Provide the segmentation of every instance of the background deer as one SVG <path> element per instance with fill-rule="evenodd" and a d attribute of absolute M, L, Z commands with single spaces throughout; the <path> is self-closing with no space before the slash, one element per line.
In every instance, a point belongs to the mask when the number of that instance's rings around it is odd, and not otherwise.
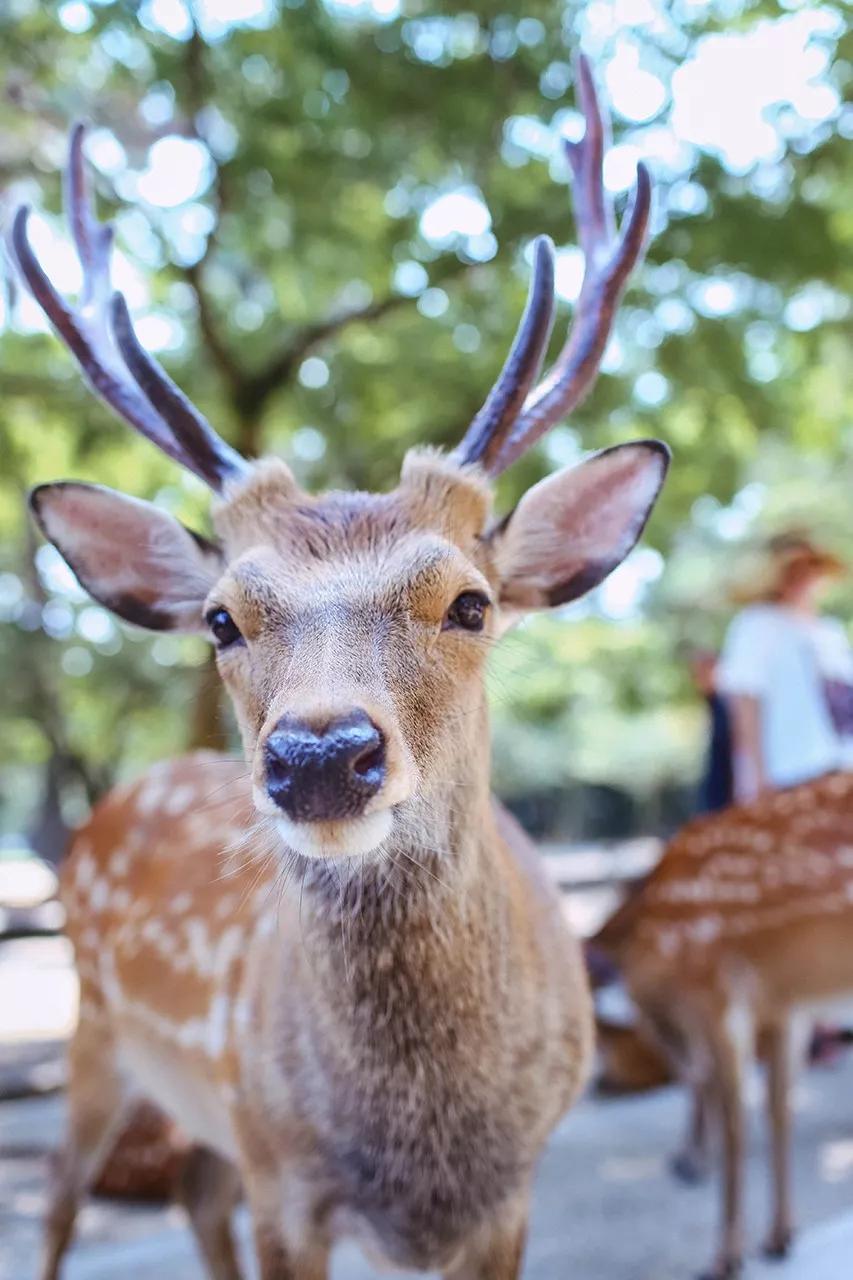
<path fill-rule="evenodd" d="M 533 487 L 505 521 L 492 518 L 490 481 L 572 408 L 592 383 L 628 273 L 643 251 L 651 184 L 643 168 L 620 234 L 600 175 L 606 131 L 586 62 L 580 62 L 580 91 L 587 127 L 583 143 L 568 146 L 586 274 L 572 332 L 549 375 L 536 387 L 554 311 L 552 245 L 537 240 L 528 303 L 507 363 L 454 455 L 412 450 L 394 492 L 306 494 L 279 459 L 248 463 L 225 444 L 142 349 L 109 276 L 110 230 L 96 223 L 84 188 L 83 132 L 74 131 L 67 177 L 67 209 L 86 284 L 76 310 L 58 296 L 28 244 L 25 208 L 14 223 L 13 252 L 23 277 L 94 388 L 124 418 L 215 490 L 214 542 L 198 537 L 155 506 L 78 482 L 41 486 L 31 497 L 37 521 L 93 596 L 121 617 L 145 627 L 210 633 L 241 727 L 247 765 L 205 755 L 160 765 L 105 800 L 76 838 L 63 880 L 81 984 L 80 1023 L 71 1048 L 68 1139 L 49 1214 L 43 1280 L 57 1276 L 81 1194 L 97 1174 L 134 1092 L 143 1092 L 176 1118 L 196 1144 L 181 1189 L 211 1276 L 230 1280 L 238 1274 L 228 1217 L 241 1183 L 250 1204 L 261 1280 L 321 1280 L 335 1239 L 347 1234 L 393 1265 L 442 1271 L 455 1280 L 511 1280 L 519 1274 L 533 1169 L 542 1145 L 586 1078 L 592 1021 L 583 964 L 535 853 L 513 821 L 490 800 L 483 666 L 494 639 L 521 612 L 571 601 L 601 581 L 635 545 L 658 493 L 669 461 L 665 447 L 652 441 L 612 448 Z"/>
<path fill-rule="evenodd" d="M 773 1196 L 772 1222 L 765 1249 L 772 1258 L 786 1256 L 792 1235 L 788 1158 L 790 1120 L 789 1089 L 791 1065 L 806 1049 L 800 1030 L 810 1023 L 795 1016 L 853 996 L 853 774 L 839 773 L 764 796 L 754 802 L 695 820 L 677 835 L 644 885 L 595 937 L 592 946 L 617 961 L 645 1025 L 694 1092 L 688 1151 L 695 1161 L 704 1155 L 707 1122 L 716 1117 L 722 1136 L 722 1227 L 718 1256 L 707 1276 L 719 1280 L 737 1274 L 743 1255 L 743 1083 L 745 1067 L 758 1051 L 767 1065 Z"/>

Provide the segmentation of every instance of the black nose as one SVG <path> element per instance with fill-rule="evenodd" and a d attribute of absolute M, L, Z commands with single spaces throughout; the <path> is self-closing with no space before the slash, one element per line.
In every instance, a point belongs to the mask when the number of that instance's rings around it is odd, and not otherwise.
<path fill-rule="evenodd" d="M 321 731 L 294 717 L 283 717 L 267 739 L 264 748 L 267 791 L 278 807 L 293 821 L 323 821 L 356 817 L 362 813 L 368 801 L 380 791 L 386 776 L 385 740 L 381 732 L 364 711 L 355 710 L 330 722 Z"/>

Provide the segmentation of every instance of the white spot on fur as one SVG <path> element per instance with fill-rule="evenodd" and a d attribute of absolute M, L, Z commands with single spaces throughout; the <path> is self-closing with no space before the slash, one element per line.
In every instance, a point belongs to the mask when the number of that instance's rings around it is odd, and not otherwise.
<path fill-rule="evenodd" d="M 150 918 L 144 923 L 141 933 L 144 940 L 152 944 L 156 944 L 164 940 L 166 936 L 161 922 L 155 918 Z"/>
<path fill-rule="evenodd" d="M 689 930 L 692 940 L 699 945 L 706 945 L 716 939 L 721 934 L 721 921 L 719 917 L 711 915 L 699 917 L 691 926 Z"/>
<path fill-rule="evenodd" d="M 112 907 L 115 912 L 122 914 L 129 909 L 131 902 L 131 896 L 128 890 L 124 888 L 119 888 L 113 891 L 112 900 Z"/>
<path fill-rule="evenodd" d="M 213 976 L 220 980 L 224 978 L 232 963 L 239 953 L 244 940 L 243 930 L 237 925 L 232 925 L 223 933 L 216 947 L 212 967 Z"/>
<path fill-rule="evenodd" d="M 113 853 L 110 863 L 110 868 L 113 875 L 118 878 L 121 878 L 127 874 L 130 864 L 130 853 L 125 847 L 120 847 Z"/>
<path fill-rule="evenodd" d="M 192 959 L 193 966 L 198 974 L 203 976 L 209 974 L 212 968 L 212 951 L 205 922 L 198 918 L 190 918 L 185 921 L 189 952 Z"/>
<path fill-rule="evenodd" d="M 250 1023 L 250 1005 L 247 997 L 241 997 L 234 1003 L 233 1012 L 233 1020 L 235 1032 L 241 1035 L 248 1031 Z"/>
<path fill-rule="evenodd" d="M 109 902 L 110 896 L 109 884 L 106 877 L 98 877 L 91 886 L 90 901 L 92 909 L 96 912 L 101 912 L 106 908 Z"/>
<path fill-rule="evenodd" d="M 144 784 L 138 795 L 137 804 L 137 809 L 140 814 L 148 816 L 162 810 L 170 791 L 168 784 L 153 773 Z"/>
<path fill-rule="evenodd" d="M 195 794 L 193 787 L 186 785 L 174 787 L 165 802 L 165 811 L 174 817 L 190 810 Z"/>
<path fill-rule="evenodd" d="M 97 872 L 97 867 L 89 844 L 85 843 L 77 846 L 78 850 L 76 860 L 75 883 L 78 889 L 83 892 L 88 892 L 95 880 Z"/>
<path fill-rule="evenodd" d="M 275 928 L 275 918 L 272 912 L 267 912 L 258 919 L 255 931 L 257 937 L 263 938 L 271 936 Z"/>
<path fill-rule="evenodd" d="M 219 992 L 214 998 L 208 1014 L 205 1047 L 210 1057 L 217 1058 L 223 1053 L 226 1044 L 228 1021 L 230 1009 L 230 1000 L 225 992 Z"/>

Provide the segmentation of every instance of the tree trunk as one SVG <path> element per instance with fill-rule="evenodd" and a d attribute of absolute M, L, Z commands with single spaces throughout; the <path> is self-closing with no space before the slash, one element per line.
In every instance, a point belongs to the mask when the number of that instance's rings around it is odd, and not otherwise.
<path fill-rule="evenodd" d="M 225 712 L 222 686 L 215 662 L 215 657 L 211 651 L 203 667 L 199 668 L 196 692 L 193 704 L 189 748 L 194 750 L 203 749 L 222 751 L 228 746 L 229 732 Z"/>
<path fill-rule="evenodd" d="M 29 842 L 33 850 L 53 867 L 58 867 L 64 856 L 71 833 L 62 815 L 61 802 L 63 771 L 58 755 L 54 751 L 43 771 L 43 789 L 41 802 L 29 831 Z"/>

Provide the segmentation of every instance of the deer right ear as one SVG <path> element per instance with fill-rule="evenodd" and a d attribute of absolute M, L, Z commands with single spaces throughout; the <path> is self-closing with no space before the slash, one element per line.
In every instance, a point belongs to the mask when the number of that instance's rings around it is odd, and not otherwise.
<path fill-rule="evenodd" d="M 560 605 L 576 599 L 601 583 L 631 551 L 641 534 L 663 484 L 670 458 L 668 447 L 658 441 L 650 440 L 607 448 L 574 467 L 549 476 L 527 492 L 501 528 L 493 535 L 496 565 L 501 579 L 501 604 L 511 612 Z"/>
<path fill-rule="evenodd" d="M 206 632 L 202 616 L 203 603 L 222 570 L 221 554 L 213 544 L 191 532 L 171 516 L 151 504 L 97 485 L 69 482 L 41 485 L 30 493 L 30 506 L 44 535 L 60 552 L 84 588 L 100 603 L 126 621 L 151 629 Z"/>

